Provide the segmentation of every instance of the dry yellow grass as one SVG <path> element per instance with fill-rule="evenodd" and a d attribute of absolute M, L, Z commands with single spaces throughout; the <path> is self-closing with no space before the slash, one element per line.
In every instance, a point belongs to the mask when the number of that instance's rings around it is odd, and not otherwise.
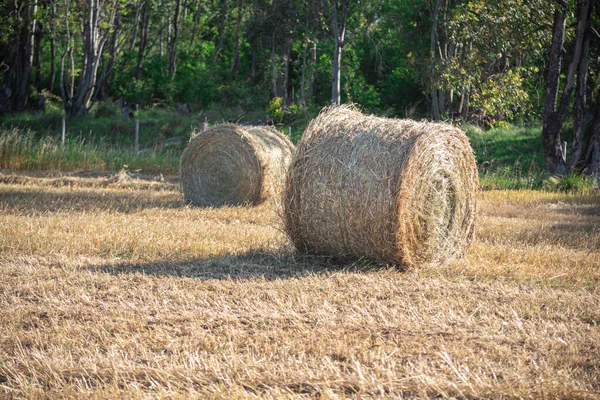
<path fill-rule="evenodd" d="M 58 184 L 59 177 L 0 178 L 0 252 L 0 398 L 78 397 L 83 398 L 177 398 L 200 397 L 231 398 L 361 397 L 426 398 L 600 398 L 600 195 L 579 196 L 536 192 L 485 192 L 480 195 L 481 214 L 475 239 L 466 258 L 443 267 L 424 266 L 406 271 L 373 264 L 338 265 L 330 259 L 300 256 L 293 252 L 269 203 L 253 208 L 194 209 L 185 206 L 175 182 L 103 182 L 111 177 L 69 177 L 70 184 Z"/>

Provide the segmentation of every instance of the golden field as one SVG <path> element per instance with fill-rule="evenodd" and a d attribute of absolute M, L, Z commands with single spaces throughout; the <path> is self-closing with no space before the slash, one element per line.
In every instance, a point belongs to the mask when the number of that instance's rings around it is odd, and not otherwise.
<path fill-rule="evenodd" d="M 0 398 L 507 398 L 600 398 L 600 194 L 581 195 L 527 191 L 489 191 L 479 193 L 480 210 L 475 240 L 465 258 L 445 266 L 427 265 L 408 270 L 364 262 L 348 264 L 325 258 L 299 255 L 289 245 L 274 207 L 269 203 L 251 208 L 202 209 L 185 206 L 175 178 L 132 177 L 126 174 L 5 174 L 0 174 Z"/>

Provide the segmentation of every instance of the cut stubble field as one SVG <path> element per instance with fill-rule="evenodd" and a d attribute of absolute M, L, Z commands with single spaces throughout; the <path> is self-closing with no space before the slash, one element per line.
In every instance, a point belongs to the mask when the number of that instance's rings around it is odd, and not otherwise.
<path fill-rule="evenodd" d="M 419 398 L 600 398 L 600 194 L 579 195 L 528 191 L 481 191 L 476 239 L 465 258 L 443 266 L 427 265 L 407 270 L 362 261 L 350 263 L 295 253 L 283 232 L 280 220 L 271 202 L 248 208 L 194 208 L 186 206 L 174 179 L 133 178 L 126 174 L 4 174 L 0 175 L 0 397 L 169 398 L 208 397 L 223 398 L 368 397 Z"/>

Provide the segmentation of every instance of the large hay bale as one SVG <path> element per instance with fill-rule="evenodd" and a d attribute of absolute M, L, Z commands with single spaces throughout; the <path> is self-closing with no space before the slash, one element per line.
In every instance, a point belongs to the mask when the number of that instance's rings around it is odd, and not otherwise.
<path fill-rule="evenodd" d="M 220 124 L 212 127 L 192 137 L 182 155 L 180 167 L 182 191 L 187 201 L 197 206 L 210 206 L 256 204 L 275 194 L 282 189 L 285 173 L 290 162 L 293 150 L 293 144 L 273 127 L 244 127 L 232 124 Z"/>
<path fill-rule="evenodd" d="M 462 131 L 448 124 L 381 118 L 363 115 L 352 107 L 342 106 L 326 108 L 307 128 L 297 148 L 288 172 L 283 202 L 286 231 L 298 250 L 318 254 L 369 259 L 408 266 L 413 266 L 423 262 L 440 262 L 462 255 L 473 236 L 478 177 L 475 159 L 467 137 Z"/>

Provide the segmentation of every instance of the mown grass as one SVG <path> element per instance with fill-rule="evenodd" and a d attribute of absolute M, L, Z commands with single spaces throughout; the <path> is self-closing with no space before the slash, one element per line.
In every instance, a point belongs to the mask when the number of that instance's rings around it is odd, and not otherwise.
<path fill-rule="evenodd" d="M 0 397 L 17 398 L 460 398 L 592 399 L 600 397 L 600 196 L 596 193 L 578 194 L 535 191 L 487 191 L 479 193 L 480 211 L 475 240 L 465 258 L 444 266 L 425 265 L 409 270 L 363 262 L 345 263 L 295 252 L 282 232 L 280 220 L 269 202 L 258 207 L 190 208 L 183 201 L 176 181 L 112 174 L 96 177 L 73 174 L 66 176 L 21 173 L 0 175 Z"/>

